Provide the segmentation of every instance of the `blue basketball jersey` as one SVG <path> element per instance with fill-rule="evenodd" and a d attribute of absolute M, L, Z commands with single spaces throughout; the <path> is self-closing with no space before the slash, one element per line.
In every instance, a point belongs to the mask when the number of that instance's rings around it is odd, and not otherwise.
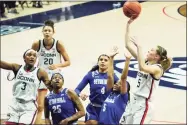
<path fill-rule="evenodd" d="M 98 70 L 94 71 L 92 71 L 88 72 L 88 73 L 83 79 L 80 83 L 75 90 L 78 95 L 80 94 L 80 93 L 89 82 L 90 88 L 90 94 L 89 98 L 91 103 L 93 103 L 97 104 L 102 105 L 104 101 L 108 96 L 111 91 L 107 91 L 107 73 L 102 73 L 98 72 Z M 114 83 L 115 83 L 119 80 L 117 76 L 114 73 Z"/>
<path fill-rule="evenodd" d="M 126 94 L 121 94 L 118 92 L 111 92 L 109 96 L 108 96 L 104 102 L 102 107 L 101 110 L 99 117 L 99 123 L 102 124 L 116 125 L 119 124 L 119 121 L 122 115 L 125 110 L 126 105 L 128 101 L 128 96 L 127 92 Z"/>
<path fill-rule="evenodd" d="M 74 104 L 70 99 L 67 94 L 67 88 L 64 88 L 60 93 L 56 94 L 52 92 L 46 97 L 48 105 L 48 108 L 51 113 L 53 124 L 55 125 L 59 124 L 60 121 L 65 119 L 75 114 L 76 112 L 76 108 Z M 70 123 L 77 121 L 77 120 L 73 121 Z"/>

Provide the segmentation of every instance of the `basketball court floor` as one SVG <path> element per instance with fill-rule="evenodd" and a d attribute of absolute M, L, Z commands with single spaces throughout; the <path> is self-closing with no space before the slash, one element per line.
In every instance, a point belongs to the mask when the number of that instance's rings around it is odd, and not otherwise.
<path fill-rule="evenodd" d="M 155 111 L 152 123 L 159 124 L 186 124 L 186 93 L 187 87 L 186 76 L 187 72 L 186 41 L 186 17 L 180 14 L 185 14 L 185 6 L 186 2 L 142 2 L 142 11 L 138 19 L 133 22 L 131 28 L 131 35 L 139 37 L 139 41 L 143 47 L 145 53 L 152 47 L 160 45 L 167 49 L 169 56 L 173 57 L 173 65 L 164 75 L 161 80 L 154 103 L 155 107 Z M 111 2 L 104 4 L 106 2 L 92 2 L 75 4 L 73 1 L 71 4 L 67 4 L 67 8 L 59 6 L 55 9 L 67 10 L 69 16 L 67 20 L 65 15 L 59 15 L 59 19 L 47 15 L 48 19 L 56 20 L 55 28 L 56 32 L 54 38 L 62 40 L 71 59 L 71 66 L 63 69 L 65 81 L 64 87 L 74 89 L 79 83 L 83 77 L 97 61 L 98 56 L 103 53 L 108 53 L 111 48 L 116 44 L 119 48 L 120 53 L 115 58 L 115 71 L 119 77 L 125 59 L 124 56 L 124 39 L 125 29 L 128 18 L 124 16 L 121 7 L 123 2 Z M 23 64 L 22 56 L 25 50 L 31 47 L 32 42 L 39 39 L 42 39 L 42 26 L 43 18 L 33 19 L 34 20 L 25 19 L 26 15 L 23 15 L 21 22 L 19 17 L 15 17 L 11 20 L 5 20 L 1 21 L 2 28 L 1 29 L 1 60 L 9 62 L 14 62 Z M 7 109 L 12 97 L 12 86 L 13 82 L 9 82 L 6 78 L 8 71 L 1 70 L 1 119 L 6 118 Z M 128 80 L 131 84 L 131 86 L 134 90 L 134 79 L 136 75 L 136 71 L 138 66 L 136 61 L 132 59 L 130 64 L 130 68 Z M 89 87 L 88 86 L 82 91 L 89 94 Z M 54 12 L 55 8 L 44 11 L 44 13 L 50 12 Z M 84 106 L 88 104 L 89 100 L 83 102 Z M 102 10 L 96 11 L 97 8 Z M 28 15 L 31 17 L 36 15 Z M 83 15 L 81 12 L 84 10 Z M 86 11 L 92 11 L 91 13 Z"/>

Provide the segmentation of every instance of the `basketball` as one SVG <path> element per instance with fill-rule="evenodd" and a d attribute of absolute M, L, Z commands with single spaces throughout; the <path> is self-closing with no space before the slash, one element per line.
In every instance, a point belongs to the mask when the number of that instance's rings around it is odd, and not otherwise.
<path fill-rule="evenodd" d="M 129 18 L 133 16 L 133 19 L 136 19 L 139 15 L 141 11 L 141 4 L 138 2 L 128 2 L 130 1 L 124 3 L 123 8 L 124 15 L 128 17 Z"/>

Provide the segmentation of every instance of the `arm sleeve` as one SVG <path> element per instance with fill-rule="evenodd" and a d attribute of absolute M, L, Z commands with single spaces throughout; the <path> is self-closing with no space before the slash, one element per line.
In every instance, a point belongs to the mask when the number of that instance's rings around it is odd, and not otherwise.
<path fill-rule="evenodd" d="M 75 91 L 79 97 L 80 92 L 85 88 L 85 87 L 89 82 L 89 78 L 90 74 L 89 76 L 90 73 L 86 74 L 82 80 L 76 88 Z"/>

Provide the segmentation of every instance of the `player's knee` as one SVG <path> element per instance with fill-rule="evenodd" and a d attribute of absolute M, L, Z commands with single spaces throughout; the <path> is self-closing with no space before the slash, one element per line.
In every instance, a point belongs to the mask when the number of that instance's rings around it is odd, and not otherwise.
<path fill-rule="evenodd" d="M 37 110 L 38 108 L 38 112 L 43 112 L 44 108 L 44 106 L 42 105 L 38 105 L 38 106 Z"/>

